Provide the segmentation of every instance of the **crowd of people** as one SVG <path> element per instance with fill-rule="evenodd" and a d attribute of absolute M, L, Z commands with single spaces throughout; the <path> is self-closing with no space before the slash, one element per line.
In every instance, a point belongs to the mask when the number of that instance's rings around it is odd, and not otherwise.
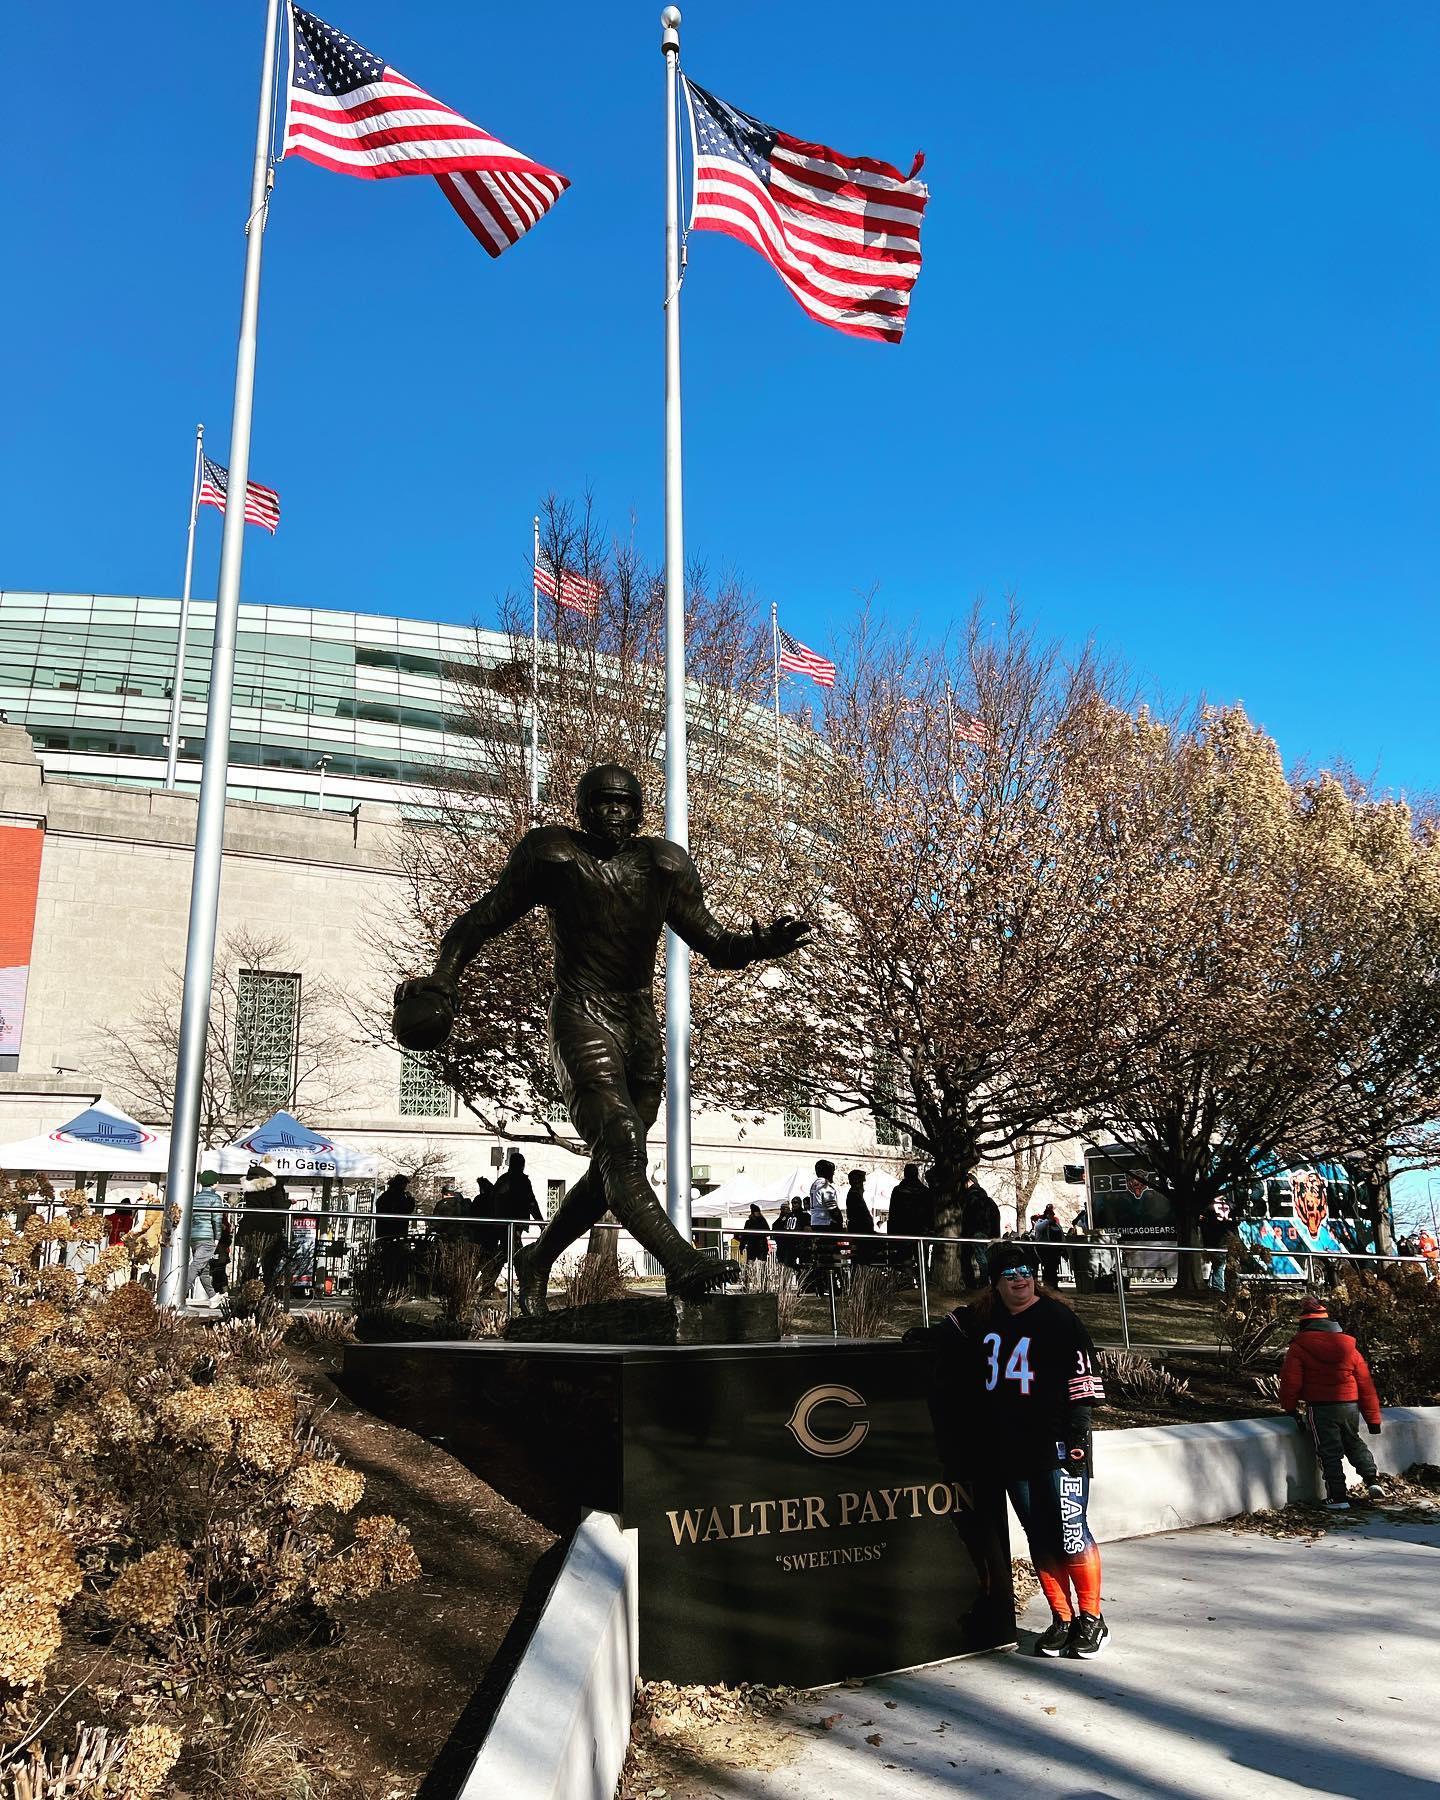
<path fill-rule="evenodd" d="M 256 1162 L 243 1179 L 238 1201 L 221 1193 L 217 1174 L 202 1172 L 192 1204 L 189 1255 L 183 1289 L 190 1302 L 219 1307 L 232 1284 L 259 1279 L 272 1289 L 283 1278 L 292 1289 L 306 1290 L 314 1279 L 316 1213 L 290 1195 L 285 1179 Z M 391 1176 L 374 1202 L 374 1247 L 394 1286 L 411 1285 L 441 1241 L 472 1243 L 488 1257 L 504 1258 L 512 1223 L 517 1244 L 527 1226 L 544 1222 L 522 1152 L 511 1150 L 505 1170 L 494 1180 L 480 1174 L 471 1196 L 447 1180 L 430 1215 L 420 1215 L 411 1175 L 399 1172 Z M 134 1213 L 119 1207 L 107 1215 L 107 1232 L 113 1242 L 132 1229 Z M 412 1231 L 416 1219 L 455 1219 L 455 1224 Z"/>
<path fill-rule="evenodd" d="M 808 1194 L 790 1197 L 771 1220 L 755 1201 L 736 1235 L 739 1252 L 752 1264 L 771 1257 L 801 1274 L 806 1285 L 818 1285 L 813 1278 L 837 1267 L 886 1266 L 903 1282 L 915 1280 L 918 1254 L 928 1267 L 934 1246 L 917 1250 L 917 1240 L 934 1238 L 937 1228 L 935 1191 L 916 1163 L 905 1164 L 902 1178 L 891 1191 L 883 1232 L 878 1228 L 865 1192 L 866 1171 L 851 1169 L 843 1199 L 837 1190 L 835 1164 L 824 1158 L 816 1162 Z M 1002 1236 L 1000 1207 L 972 1173 L 961 1194 L 959 1231 L 961 1279 L 971 1292 L 987 1282 L 987 1246 Z M 1063 1253 L 1074 1271 L 1081 1260 L 1073 1245 L 1088 1242 L 1083 1216 L 1068 1230 L 1061 1225 L 1052 1204 L 1034 1216 L 1028 1233 L 1016 1234 L 1038 1243 L 1044 1281 L 1055 1286 Z"/>

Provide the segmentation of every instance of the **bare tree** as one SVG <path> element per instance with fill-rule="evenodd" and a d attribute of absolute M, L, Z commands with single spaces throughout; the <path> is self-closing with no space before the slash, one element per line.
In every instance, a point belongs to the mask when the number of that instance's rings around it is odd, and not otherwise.
<path fill-rule="evenodd" d="M 436 774 L 432 806 L 406 824 L 403 842 L 404 904 L 374 926 L 371 949 L 382 978 L 359 1018 L 374 1041 L 389 1042 L 389 988 L 400 975 L 428 969 L 447 926 L 491 885 L 514 843 L 535 824 L 574 823 L 573 799 L 580 774 L 598 762 L 617 761 L 635 770 L 647 792 L 646 831 L 663 832 L 664 598 L 660 581 L 627 541 L 604 542 L 588 506 L 576 508 L 551 498 L 542 511 L 542 557 L 559 582 L 569 573 L 595 585 L 593 613 L 544 600 L 538 688 L 531 692 L 531 596 L 509 596 L 501 610 L 507 653 L 498 664 L 484 658 L 449 669 L 466 750 Z M 771 638 L 751 596 L 735 581 L 712 582 L 696 567 L 687 580 L 689 843 L 717 916 L 740 920 L 775 910 L 793 883 L 791 843 L 776 817 Z M 545 919 L 535 912 L 487 946 L 465 976 L 461 1017 L 434 1065 L 486 1130 L 515 1141 L 552 1141 L 580 1149 L 564 1115 L 546 1041 L 551 956 Z M 697 960 L 693 973 L 694 1083 L 709 1102 L 754 1110 L 759 1102 L 748 1057 L 736 1049 L 736 998 L 757 980 L 713 970 Z M 541 783 L 538 807 L 530 796 L 532 701 L 537 711 Z"/>
<path fill-rule="evenodd" d="M 389 1174 L 408 1175 L 418 1214 L 431 1213 L 439 1197 L 442 1177 L 449 1177 L 455 1154 L 438 1146 L 431 1140 L 423 1139 L 402 1148 L 387 1147 L 382 1156 Z"/>
<path fill-rule="evenodd" d="M 1006 1163 L 1074 1133 L 1077 1117 L 1115 1082 L 1106 1020 L 1124 1002 L 1131 933 L 1127 869 L 1109 856 L 1088 748 L 1112 678 L 1087 655 L 1072 663 L 1025 631 L 1013 611 L 992 634 L 976 613 L 958 651 L 923 649 L 862 627 L 810 759 L 804 840 L 814 859 L 826 929 L 821 943 L 770 980 L 779 1020 L 769 1080 L 834 1114 L 865 1110 L 909 1134 L 934 1165 L 939 1229 L 957 1232 L 964 1177 L 982 1163 Z"/>
<path fill-rule="evenodd" d="M 263 937 L 241 929 L 223 938 L 214 965 L 201 1093 L 200 1132 L 202 1144 L 217 1146 L 230 1142 L 279 1108 L 322 1115 L 341 1107 L 352 1088 L 357 1048 L 344 1009 L 330 983 L 304 976 L 292 947 L 281 937 Z M 171 969 L 165 982 L 148 995 L 133 1020 L 100 1028 L 94 1055 L 106 1086 L 119 1094 L 127 1107 L 145 1120 L 160 1121 L 172 1119 L 183 976 Z M 293 1024 L 282 1016 L 277 1027 L 264 1017 L 264 991 L 260 976 L 295 975 Z"/>

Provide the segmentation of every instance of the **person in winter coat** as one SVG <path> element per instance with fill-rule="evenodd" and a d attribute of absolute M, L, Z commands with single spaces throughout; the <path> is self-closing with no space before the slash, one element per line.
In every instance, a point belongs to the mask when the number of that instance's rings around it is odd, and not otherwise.
<path fill-rule="evenodd" d="M 934 1203 L 930 1190 L 921 1178 L 918 1164 L 905 1164 L 902 1178 L 890 1195 L 886 1232 L 904 1236 L 930 1236 L 934 1229 Z M 906 1246 L 902 1252 L 913 1261 L 913 1246 Z"/>
<path fill-rule="evenodd" d="M 1033 1222 L 1032 1237 L 1042 1247 L 1039 1251 L 1042 1284 L 1053 1290 L 1058 1286 L 1062 1256 L 1057 1246 L 1064 1240 L 1064 1228 L 1060 1225 L 1053 1203 L 1046 1206 Z"/>
<path fill-rule="evenodd" d="M 1309 1428 L 1324 1478 L 1328 1510 L 1348 1510 L 1344 1464 L 1346 1457 L 1359 1473 L 1371 1498 L 1384 1498 L 1375 1462 L 1358 1429 L 1362 1413 L 1371 1436 L 1381 1434 L 1381 1409 L 1370 1371 L 1354 1340 L 1329 1316 L 1323 1300 L 1309 1293 L 1302 1298 L 1299 1327 L 1286 1352 L 1280 1380 L 1280 1407 L 1301 1422 L 1296 1411 L 1299 1401 L 1305 1401 Z"/>
<path fill-rule="evenodd" d="M 770 1251 L 769 1224 L 756 1203 L 751 1202 L 749 1214 L 739 1235 L 739 1241 L 749 1263 L 755 1263 L 768 1260 Z"/>
<path fill-rule="evenodd" d="M 802 1234 L 809 1231 L 809 1216 L 807 1204 L 800 1196 L 794 1196 L 778 1213 L 772 1225 L 777 1259 L 784 1266 L 797 1270 L 808 1260 L 810 1240 Z"/>
<path fill-rule="evenodd" d="M 865 1196 L 866 1171 L 857 1169 L 849 1171 L 844 1214 L 845 1231 L 852 1238 L 875 1238 L 876 1226 Z M 851 1259 L 853 1265 L 869 1264 L 876 1260 L 878 1246 L 851 1242 Z"/>
<path fill-rule="evenodd" d="M 1053 1617 L 1034 1645 L 1038 1656 L 1091 1658 L 1102 1651 L 1110 1633 L 1101 1612 L 1101 1560 L 1086 1518 L 1092 1463 L 1092 1409 L 1106 1398 L 1088 1330 L 1065 1301 L 1047 1292 L 1039 1280 L 1039 1256 L 1032 1244 L 1006 1240 L 989 1247 L 989 1286 L 974 1302 L 956 1307 L 939 1326 L 908 1331 L 903 1342 L 928 1346 L 935 1354 L 936 1426 L 946 1473 L 970 1467 L 983 1478 L 1002 1482 L 1026 1536 L 1033 1564 Z"/>
<path fill-rule="evenodd" d="M 823 1159 L 815 1163 L 815 1178 L 810 1185 L 809 1194 L 810 1228 L 816 1231 L 832 1229 L 832 1215 L 839 1217 L 838 1201 L 834 1185 L 835 1169 L 834 1163 Z"/>
<path fill-rule="evenodd" d="M 999 1207 L 972 1173 L 967 1178 L 961 1198 L 961 1237 L 968 1240 L 989 1240 L 999 1238 L 1001 1229 Z M 977 1242 L 966 1242 L 960 1253 L 962 1279 L 967 1290 L 982 1286 L 987 1276 L 986 1252 Z"/>
<path fill-rule="evenodd" d="M 1207 1253 L 1205 1261 L 1205 1278 L 1212 1289 L 1223 1292 L 1227 1257 L 1226 1248 L 1230 1237 L 1236 1233 L 1236 1225 L 1231 1215 L 1231 1209 L 1227 1201 L 1218 1198 L 1212 1201 L 1199 1220 L 1200 1243 Z"/>

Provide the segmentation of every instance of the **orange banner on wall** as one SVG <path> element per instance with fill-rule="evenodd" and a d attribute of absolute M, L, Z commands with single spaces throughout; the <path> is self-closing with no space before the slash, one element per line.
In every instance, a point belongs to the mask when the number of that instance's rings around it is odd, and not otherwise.
<path fill-rule="evenodd" d="M 44 833 L 38 828 L 0 826 L 0 1056 L 15 1056 L 19 1053 L 33 940 Z"/>

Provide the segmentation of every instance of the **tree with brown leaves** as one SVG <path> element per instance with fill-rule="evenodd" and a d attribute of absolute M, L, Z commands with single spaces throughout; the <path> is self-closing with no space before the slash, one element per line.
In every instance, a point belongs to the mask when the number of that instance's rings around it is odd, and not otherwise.
<path fill-rule="evenodd" d="M 782 1021 L 768 1075 L 775 1088 L 836 1114 L 865 1110 L 907 1132 L 933 1164 L 939 1231 L 958 1232 L 963 1179 L 981 1163 L 1004 1163 L 1073 1134 L 1077 1120 L 1115 1081 L 1107 1019 L 1123 998 L 1131 937 L 1128 870 L 1113 863 L 1102 831 L 1089 752 L 1095 719 L 1115 681 L 1088 655 L 1071 664 L 1026 631 L 1013 613 L 990 633 L 977 613 L 958 652 L 922 648 L 862 628 L 838 683 L 795 802 L 818 893 L 824 939 L 774 980 L 769 999 Z"/>
<path fill-rule="evenodd" d="M 1199 1216 L 1209 1202 L 1290 1159 L 1358 1161 L 1376 1189 L 1384 1190 L 1387 1159 L 1405 1134 L 1436 1114 L 1436 853 L 1405 810 L 1329 776 L 1291 781 L 1273 740 L 1236 708 L 1202 708 L 1186 723 L 1108 713 L 1098 752 L 1109 761 L 1108 786 L 1125 801 L 1113 820 L 1116 848 L 1140 873 L 1131 1002 L 1114 1020 L 1124 1081 L 1089 1120 L 1142 1151 L 1159 1187 L 1173 1198 L 1182 1244 L 1195 1245 Z M 1181 1285 L 1198 1280 L 1197 1258 L 1182 1258 Z"/>

